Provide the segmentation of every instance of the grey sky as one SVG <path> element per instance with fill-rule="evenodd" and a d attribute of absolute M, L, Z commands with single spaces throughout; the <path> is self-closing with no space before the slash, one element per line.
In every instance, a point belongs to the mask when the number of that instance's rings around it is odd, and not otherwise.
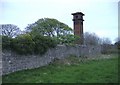
<path fill-rule="evenodd" d="M 113 42 L 116 37 L 118 37 L 118 1 L 120 0 L 0 0 L 0 24 L 14 24 L 21 28 L 23 30 L 27 25 L 28 24 L 34 23 L 36 21 L 41 18 L 54 18 L 68 25 L 72 28 L 73 28 L 72 16 L 71 13 L 78 12 L 82 12 L 85 14 L 84 19 L 84 32 L 93 32 L 95 33 L 102 38 L 102 37 L 106 37 L 110 38 Z"/>

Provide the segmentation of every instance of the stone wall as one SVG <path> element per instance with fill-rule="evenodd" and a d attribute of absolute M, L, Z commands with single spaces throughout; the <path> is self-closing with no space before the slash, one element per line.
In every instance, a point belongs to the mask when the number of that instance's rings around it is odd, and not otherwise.
<path fill-rule="evenodd" d="M 6 74 L 17 71 L 25 69 L 29 69 L 36 68 L 47 65 L 54 60 L 54 58 L 62 59 L 63 58 L 68 57 L 70 55 L 76 55 L 77 57 L 86 56 L 90 57 L 98 55 L 101 53 L 101 48 L 97 46 L 98 47 L 92 46 L 59 46 L 61 45 L 57 46 L 56 48 L 49 49 L 45 54 L 41 56 L 42 55 L 22 55 L 22 56 L 17 54 L 13 52 L 8 51 L 4 51 L 2 54 L 2 73 L 3 75 Z"/>

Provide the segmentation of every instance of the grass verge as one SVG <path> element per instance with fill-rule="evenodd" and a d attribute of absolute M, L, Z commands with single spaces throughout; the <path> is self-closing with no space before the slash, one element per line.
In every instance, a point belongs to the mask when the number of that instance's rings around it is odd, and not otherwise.
<path fill-rule="evenodd" d="M 106 59 L 98 60 L 94 60 L 88 61 L 84 63 L 77 62 L 77 64 L 67 64 L 57 63 L 60 62 L 59 60 L 47 66 L 35 69 L 27 70 L 20 71 L 9 74 L 2 77 L 2 82 L 5 83 L 117 83 L 118 81 L 118 58 L 116 57 L 117 58 Z M 74 62 L 73 61 L 74 58 L 70 58 L 72 61 L 70 62 Z M 76 57 L 75 60 L 77 61 Z M 66 62 L 68 61 L 63 61 Z"/>

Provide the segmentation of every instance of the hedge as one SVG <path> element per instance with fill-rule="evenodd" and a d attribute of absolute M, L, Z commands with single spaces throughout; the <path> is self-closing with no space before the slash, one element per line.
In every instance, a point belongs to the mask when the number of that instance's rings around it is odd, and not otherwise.
<path fill-rule="evenodd" d="M 52 48 L 56 46 L 56 44 L 55 40 L 54 40 L 50 37 L 38 35 L 35 35 L 34 37 L 29 34 L 24 34 L 20 35 L 14 38 L 11 38 L 6 36 L 2 36 L 2 47 L 4 51 L 4 49 L 8 50 L 12 50 L 19 54 L 23 55 L 30 54 L 41 54 L 41 55 L 45 53 L 49 48 Z"/>

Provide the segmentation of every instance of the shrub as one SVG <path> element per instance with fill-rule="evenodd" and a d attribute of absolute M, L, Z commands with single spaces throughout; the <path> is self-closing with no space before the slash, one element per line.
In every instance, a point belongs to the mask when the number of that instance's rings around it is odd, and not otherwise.
<path fill-rule="evenodd" d="M 2 36 L 2 49 L 5 50 L 6 49 L 7 50 L 11 50 L 12 48 L 12 38 L 7 36 Z"/>
<path fill-rule="evenodd" d="M 56 46 L 56 45 L 55 41 L 51 38 L 46 36 L 36 35 L 36 37 L 35 35 L 33 39 L 35 43 L 35 49 L 34 50 L 35 54 L 44 54 L 48 49 Z"/>
<path fill-rule="evenodd" d="M 118 50 L 115 45 L 104 44 L 100 47 L 102 48 L 101 51 L 102 54 L 109 54 L 118 53 Z"/>
<path fill-rule="evenodd" d="M 25 54 L 23 55 L 28 54 L 43 54 L 50 48 L 52 48 L 56 46 L 56 44 L 55 40 L 54 40 L 50 37 L 46 36 L 42 36 L 38 34 L 33 35 L 35 36 L 29 34 L 29 33 L 27 34 L 23 34 L 18 36 L 14 38 L 12 38 L 5 36 L 2 37 L 3 41 L 2 39 L 2 45 L 3 49 L 10 50 L 12 50 L 19 54 Z"/>
<path fill-rule="evenodd" d="M 20 35 L 14 39 L 13 40 L 14 45 L 13 46 L 14 51 L 15 51 L 20 54 L 33 54 L 35 45 L 34 41 L 33 41 L 31 36 L 28 34 L 23 34 L 21 35 Z"/>

